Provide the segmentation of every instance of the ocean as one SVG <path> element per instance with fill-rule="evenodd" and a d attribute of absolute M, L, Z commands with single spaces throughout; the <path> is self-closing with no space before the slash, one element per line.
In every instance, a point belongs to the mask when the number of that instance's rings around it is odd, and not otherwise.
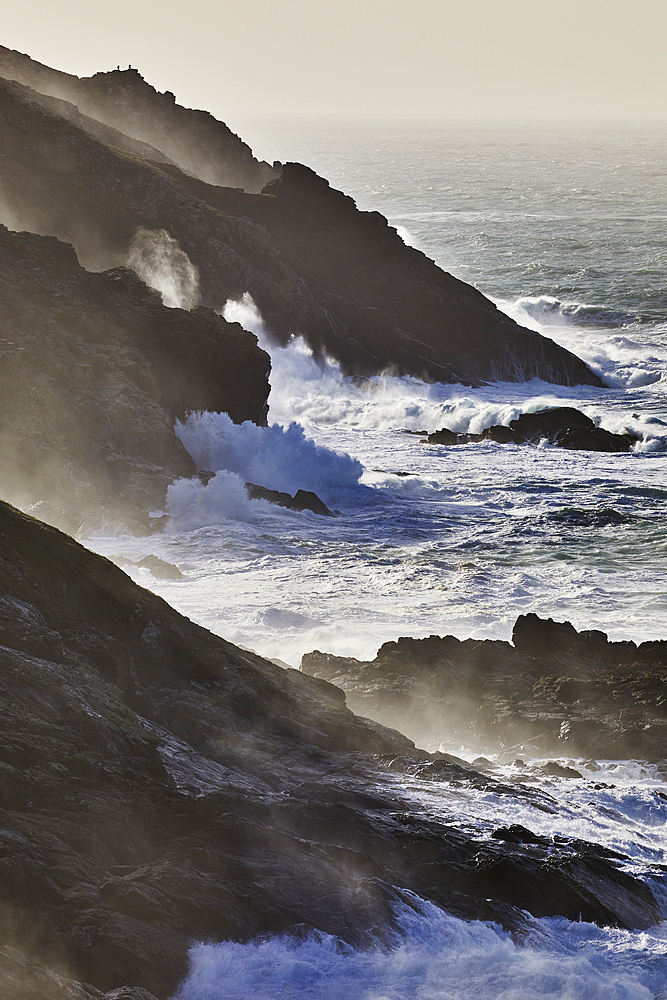
<path fill-rule="evenodd" d="M 509 638 L 516 615 L 532 612 L 635 641 L 667 637 L 667 531 L 663 512 L 667 494 L 667 123 L 470 121 L 455 119 L 295 119 L 249 116 L 233 125 L 261 158 L 304 161 L 355 198 L 360 209 L 381 211 L 404 238 L 450 272 L 477 287 L 513 318 L 579 354 L 605 381 L 606 388 L 507 383 L 484 386 L 429 385 L 412 378 L 345 379 L 334 362 L 316 363 L 303 341 L 276 349 L 251 298 L 226 303 L 225 315 L 255 332 L 272 357 L 269 427 L 236 426 L 223 414 L 194 414 L 177 431 L 200 467 L 217 473 L 208 484 L 183 480 L 169 488 L 167 531 L 146 539 L 97 537 L 86 542 L 104 555 L 138 558 L 151 553 L 179 566 L 182 580 L 156 580 L 145 570 L 132 570 L 133 577 L 192 619 L 237 644 L 294 667 L 312 649 L 368 659 L 382 642 L 404 635 Z M 395 946 L 361 952 L 328 937 L 270 938 L 251 944 L 203 944 L 192 952 L 192 974 L 182 989 L 182 1000 L 219 1000 L 253 995 L 269 998 L 438 998 L 667 998 L 667 923 L 647 932 L 620 931 L 562 919 L 533 920 L 534 932 L 520 942 L 493 924 L 462 922 L 415 898 L 406 902 Z M 544 778 L 542 790 L 556 802 L 553 813 L 516 817 L 524 806 L 477 791 L 402 781 L 415 810 L 432 812 L 485 836 L 495 823 L 520 822 L 540 833 L 582 837 L 627 854 L 627 868 L 654 882 L 667 847 L 665 773 L 641 762 L 564 762 L 582 767 L 582 779 Z M 600 454 L 487 442 L 450 448 L 424 443 L 425 434 L 442 427 L 473 432 L 553 404 L 577 406 L 607 430 L 633 432 L 641 439 L 629 454 Z M 280 490 L 312 489 L 338 514 L 331 519 L 247 499 L 245 481 Z M 431 751 L 442 746 L 438 731 L 425 728 L 416 741 Z M 472 760 L 475 748 L 459 747 L 460 756 Z"/>

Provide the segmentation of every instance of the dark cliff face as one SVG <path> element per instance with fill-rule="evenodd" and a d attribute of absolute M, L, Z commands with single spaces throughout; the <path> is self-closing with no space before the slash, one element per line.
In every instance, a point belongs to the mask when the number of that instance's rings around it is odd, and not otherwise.
<path fill-rule="evenodd" d="M 293 670 L 284 670 L 203 630 L 136 585 L 122 571 L 65 536 L 0 502 L 0 882 L 0 985 L 23 1000 L 97 997 L 95 991 L 134 987 L 128 997 L 145 1000 L 141 988 L 166 999 L 187 971 L 187 948 L 196 941 L 247 938 L 305 923 L 362 945 L 392 928 L 392 905 L 407 888 L 463 917 L 494 919 L 519 930 L 531 922 L 524 910 L 644 928 L 660 918 L 648 885 L 620 871 L 617 860 L 595 845 L 533 837 L 529 844 L 470 836 L 453 825 L 413 812 L 388 774 L 408 768 L 411 774 L 540 800 L 534 788 L 503 785 L 460 761 L 421 753 L 403 736 L 352 715 L 339 689 Z"/>
<path fill-rule="evenodd" d="M 153 158 L 173 162 L 186 172 L 211 184 L 242 188 L 249 191 L 259 191 L 279 172 L 268 164 L 255 158 L 250 148 L 224 124 L 207 112 L 187 109 L 177 104 L 173 94 L 158 92 L 133 69 L 102 72 L 83 79 L 50 68 L 17 51 L 0 46 L 0 77 L 18 82 L 42 94 L 74 105 L 84 115 L 115 130 L 114 143 L 134 154 L 143 147 L 152 147 Z M 73 109 L 62 106 L 57 111 L 68 119 Z"/>
<path fill-rule="evenodd" d="M 4 497 L 24 506 L 48 500 L 51 508 L 67 510 L 72 530 L 80 520 L 92 529 L 105 520 L 129 524 L 141 518 L 141 511 L 162 506 L 167 486 L 174 478 L 193 475 L 196 467 L 174 433 L 174 421 L 192 410 L 225 410 L 236 421 L 265 419 L 270 358 L 257 347 L 256 337 L 202 307 L 189 311 L 165 308 L 159 294 L 147 288 L 132 271 L 123 269 L 97 274 L 82 269 L 71 246 L 52 238 L 0 229 L 0 334 L 2 338 L 2 366 L 0 370 L 0 481 Z"/>
<path fill-rule="evenodd" d="M 577 632 L 571 624 L 544 620 L 533 614 L 518 617 L 513 634 L 513 643 L 434 636 L 423 639 L 404 638 L 383 644 L 374 661 L 366 662 L 314 652 L 303 657 L 302 670 L 341 686 L 347 693 L 350 707 L 425 742 L 450 739 L 477 747 L 481 753 L 505 748 L 516 757 L 523 743 L 544 754 L 623 759 L 637 757 L 659 763 L 663 762 L 667 727 L 667 642 L 610 642 L 602 631 Z"/>
<path fill-rule="evenodd" d="M 202 302 L 216 308 L 248 291 L 256 299 L 275 338 L 284 343 L 294 334 L 302 334 L 316 352 L 324 351 L 339 361 L 347 374 L 376 374 L 387 370 L 435 380 L 478 384 L 480 380 L 526 380 L 535 377 L 562 384 L 602 384 L 583 362 L 548 339 L 518 326 L 476 290 L 442 271 L 422 253 L 407 246 L 379 213 L 359 213 L 352 199 L 335 190 L 305 166 L 287 163 L 281 177 L 270 182 L 261 195 L 207 183 L 185 172 L 182 163 L 168 150 L 150 160 L 148 151 L 100 129 L 92 117 L 86 120 L 16 83 L 4 83 L 0 95 L 6 153 L 0 175 L 6 221 L 12 225 L 72 241 L 84 266 L 95 270 L 124 262 L 136 226 L 168 230 L 200 270 Z M 140 140 L 157 143 L 161 136 L 143 132 Z"/>

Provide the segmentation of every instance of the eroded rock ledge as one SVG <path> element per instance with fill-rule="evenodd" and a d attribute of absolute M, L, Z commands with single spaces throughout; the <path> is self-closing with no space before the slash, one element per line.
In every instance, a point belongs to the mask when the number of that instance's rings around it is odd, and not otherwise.
<path fill-rule="evenodd" d="M 542 805 L 539 791 L 519 785 L 506 786 L 470 764 L 417 750 L 405 736 L 353 715 L 340 688 L 293 670 L 284 670 L 203 630 L 133 583 L 118 567 L 82 548 L 69 537 L 0 503 L 0 869 L 0 984 L 25 1000 L 64 1000 L 127 987 L 131 1000 L 168 999 L 188 970 L 187 950 L 196 940 L 246 939 L 306 923 L 363 946 L 393 928 L 393 905 L 406 888 L 465 918 L 488 918 L 525 931 L 534 915 L 558 914 L 627 927 L 646 927 L 659 920 L 659 909 L 648 885 L 620 870 L 621 859 L 597 846 L 573 840 L 538 838 L 526 830 L 472 837 L 454 825 L 418 812 L 403 798 L 394 773 L 405 771 L 428 780 L 467 782 Z"/>
<path fill-rule="evenodd" d="M 339 657 L 317 651 L 304 655 L 301 669 L 310 675 L 329 680 L 345 690 L 350 707 L 419 740 L 440 743 L 451 739 L 489 753 L 503 748 L 518 756 L 528 747 L 532 754 L 567 755 L 623 759 L 636 757 L 662 764 L 667 736 L 667 641 L 609 642 L 605 633 L 595 630 L 577 632 L 569 622 L 560 623 L 531 614 L 517 618 L 511 642 L 432 636 L 422 639 L 403 638 L 383 644 L 373 662 Z"/>

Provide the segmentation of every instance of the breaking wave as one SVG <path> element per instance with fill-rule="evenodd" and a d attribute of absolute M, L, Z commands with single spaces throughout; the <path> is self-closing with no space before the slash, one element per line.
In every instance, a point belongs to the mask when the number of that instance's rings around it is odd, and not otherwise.
<path fill-rule="evenodd" d="M 333 488 L 357 484 L 363 470 L 361 463 L 349 456 L 318 445 L 306 436 L 304 428 L 294 422 L 286 427 L 276 424 L 266 427 L 261 427 L 249 421 L 237 426 L 225 413 L 200 412 L 191 414 L 184 423 L 176 422 L 176 433 L 200 469 L 216 472 L 224 471 L 235 473 L 244 479 L 272 489 L 293 492 L 298 488 L 326 493 Z"/>
<path fill-rule="evenodd" d="M 492 923 L 462 921 L 415 897 L 398 915 L 402 934 L 391 948 L 356 949 L 332 936 L 316 932 L 305 935 L 267 937 L 251 943 L 200 944 L 191 951 L 191 971 L 176 1000 L 245 1000 L 253 995 L 268 1000 L 421 1000 L 639 1000 L 654 1000 L 667 975 L 667 933 L 665 925 L 645 933 L 600 928 L 588 923 L 572 923 L 561 918 L 536 921 L 525 945 L 516 944 L 511 935 Z"/>
<path fill-rule="evenodd" d="M 545 324 L 559 324 L 588 325 L 608 328 L 625 327 L 640 320 L 639 316 L 619 310 L 615 310 L 601 305 L 589 305 L 577 302 L 565 302 L 553 296 L 547 295 L 538 296 L 522 296 L 513 303 L 513 310 L 517 315 L 531 318 Z"/>

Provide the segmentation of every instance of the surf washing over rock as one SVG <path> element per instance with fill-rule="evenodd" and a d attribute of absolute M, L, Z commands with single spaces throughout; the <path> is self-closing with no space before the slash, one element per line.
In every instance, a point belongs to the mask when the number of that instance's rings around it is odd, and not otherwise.
<path fill-rule="evenodd" d="M 0 98 L 5 144 L 0 170 L 3 390 L 0 408 L 1 496 L 85 540 L 85 545 L 0 503 L 0 651 L 5 725 L 0 743 L 4 872 L 0 894 L 0 985 L 21 999 L 229 1000 L 234 997 L 461 1000 L 502 996 L 663 1000 L 667 995 L 665 711 L 667 355 L 664 129 L 477 125 L 451 121 L 327 121 L 250 120 L 251 148 L 210 115 L 185 109 L 130 70 L 78 80 L 0 46 Z M 624 438 L 625 451 L 568 450 L 538 432 L 526 444 L 472 436 L 543 422 L 546 409 L 564 411 L 598 439 Z M 271 492 L 292 495 L 311 490 L 334 516 L 267 502 Z M 462 438 L 454 449 L 427 440 L 442 427 Z"/>

